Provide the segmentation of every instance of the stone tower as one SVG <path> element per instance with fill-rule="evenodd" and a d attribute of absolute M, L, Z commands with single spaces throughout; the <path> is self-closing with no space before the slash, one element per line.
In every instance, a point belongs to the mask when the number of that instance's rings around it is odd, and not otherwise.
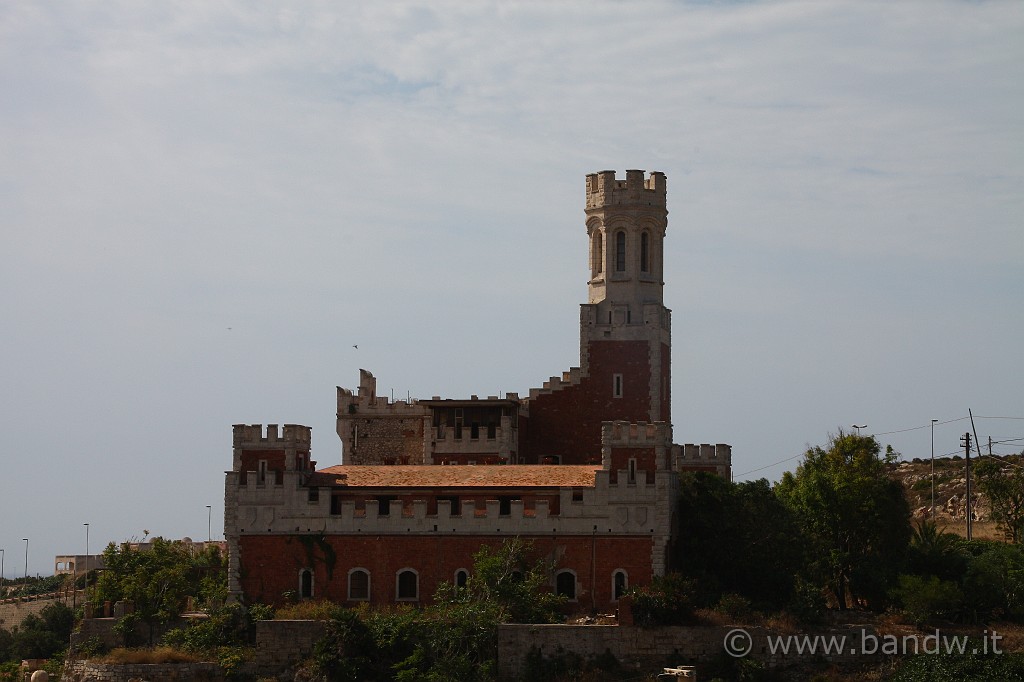
<path fill-rule="evenodd" d="M 601 422 L 670 422 L 670 312 L 663 304 L 663 244 L 667 222 L 665 174 L 629 169 L 624 180 L 617 180 L 613 170 L 587 175 L 585 207 L 589 265 L 588 302 L 581 305 L 580 328 L 580 366 L 546 383 L 542 389 L 531 390 L 520 421 L 522 451 L 525 462 L 576 464 L 601 463 Z"/>
<path fill-rule="evenodd" d="M 663 304 L 663 243 L 667 228 L 666 179 L 663 173 L 653 171 L 647 179 L 643 170 L 627 170 L 625 181 L 616 180 L 613 170 L 587 175 L 586 200 L 587 232 L 589 240 L 590 278 L 588 282 L 588 303 L 581 305 L 581 369 L 587 375 L 611 363 L 613 395 L 622 398 L 628 393 L 647 399 L 648 409 L 642 420 L 670 422 L 670 385 L 671 313 Z M 614 364 L 635 365 L 645 354 L 648 364 L 646 371 L 614 371 Z M 599 356 L 602 366 L 594 367 Z M 613 377 L 622 374 L 621 382 Z"/>

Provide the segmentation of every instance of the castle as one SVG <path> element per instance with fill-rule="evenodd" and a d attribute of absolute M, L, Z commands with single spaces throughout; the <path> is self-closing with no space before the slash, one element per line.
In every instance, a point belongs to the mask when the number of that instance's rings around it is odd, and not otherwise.
<path fill-rule="evenodd" d="M 465 584 L 475 551 L 518 536 L 552 560 L 551 589 L 566 596 L 576 611 L 610 611 L 628 587 L 645 584 L 666 571 L 668 550 L 677 524 L 673 514 L 679 471 L 700 470 L 731 476 L 731 448 L 727 445 L 677 445 L 672 443 L 670 382 L 671 312 L 663 304 L 663 242 L 667 228 L 666 179 L 663 173 L 628 170 L 623 181 L 607 170 L 586 177 L 586 224 L 589 248 L 588 298 L 580 313 L 580 364 L 521 397 L 515 393 L 484 398 L 393 401 L 377 395 L 374 375 L 361 369 L 358 390 L 337 388 L 337 432 L 342 442 L 342 464 L 317 470 L 311 458 L 310 428 L 297 425 L 234 425 L 233 464 L 225 483 L 225 533 L 229 548 L 229 589 L 236 598 L 279 604 L 289 596 L 328 599 L 345 604 L 427 602 L 441 582 Z"/>

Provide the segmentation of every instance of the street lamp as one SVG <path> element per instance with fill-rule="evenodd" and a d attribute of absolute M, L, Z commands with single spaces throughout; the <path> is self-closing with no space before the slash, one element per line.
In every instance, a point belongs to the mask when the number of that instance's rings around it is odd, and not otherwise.
<path fill-rule="evenodd" d="M 85 582 L 85 586 L 86 600 L 88 597 L 88 576 L 90 560 L 89 547 L 89 537 L 90 523 L 82 523 L 85 527 L 86 531 L 86 561 Z"/>
<path fill-rule="evenodd" d="M 27 589 L 28 584 L 27 580 L 28 576 L 28 560 L 29 540 L 27 537 L 22 539 L 26 542 L 25 551 L 25 577 L 24 588 Z"/>
<path fill-rule="evenodd" d="M 935 490 L 934 467 L 934 426 L 938 419 L 931 419 L 931 517 L 934 523 L 935 517 Z"/>
<path fill-rule="evenodd" d="M 208 512 L 208 542 L 212 540 L 212 505 L 206 505 Z"/>
<path fill-rule="evenodd" d="M 856 435 L 859 436 L 860 434 L 860 429 L 865 428 L 868 426 L 866 425 L 861 425 L 853 424 L 852 427 L 853 428 L 857 430 Z"/>
<path fill-rule="evenodd" d="M 0 548 L 0 599 L 2 599 L 4 595 L 3 586 L 4 573 L 3 570 L 3 565 L 5 550 L 6 549 Z"/>

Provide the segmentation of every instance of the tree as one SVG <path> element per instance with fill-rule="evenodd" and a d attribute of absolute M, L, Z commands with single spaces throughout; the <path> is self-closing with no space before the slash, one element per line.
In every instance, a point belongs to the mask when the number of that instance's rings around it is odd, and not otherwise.
<path fill-rule="evenodd" d="M 793 594 L 795 577 L 804 562 L 802 533 L 794 514 L 773 492 L 767 479 L 734 484 L 714 474 L 702 473 L 682 475 L 677 509 L 680 531 L 672 550 L 672 568 L 698 581 L 696 596 L 703 607 L 717 601 L 723 592 L 737 593 L 759 606 L 778 608 L 785 606 Z"/>
<path fill-rule="evenodd" d="M 879 444 L 873 437 L 848 434 L 841 431 L 831 437 L 826 447 L 817 446 L 808 449 L 795 474 L 787 472 L 776 488 L 777 494 L 796 515 L 812 550 L 811 569 L 833 596 L 840 610 L 859 603 L 876 608 L 882 606 L 903 562 L 911 535 L 910 512 L 901 484 L 887 476 Z"/>
<path fill-rule="evenodd" d="M 134 611 L 125 621 L 124 635 L 130 636 L 135 620 L 148 624 L 152 635 L 153 625 L 166 623 L 183 612 L 188 597 L 194 597 L 201 603 L 208 603 L 222 592 L 221 587 L 226 578 L 224 562 L 217 548 L 211 546 L 200 552 L 193 552 L 191 547 L 179 541 L 169 541 L 158 537 L 151 540 L 147 549 L 135 548 L 127 543 L 118 546 L 111 542 L 103 553 L 106 569 L 100 574 L 92 595 L 93 603 L 124 601 L 133 603 Z"/>
<path fill-rule="evenodd" d="M 1019 544 L 1024 538 L 1024 467 L 1017 465 L 1003 466 L 1001 462 L 988 458 L 980 460 L 975 469 L 975 474 L 981 492 L 988 497 L 991 507 L 991 517 L 1012 543 Z"/>

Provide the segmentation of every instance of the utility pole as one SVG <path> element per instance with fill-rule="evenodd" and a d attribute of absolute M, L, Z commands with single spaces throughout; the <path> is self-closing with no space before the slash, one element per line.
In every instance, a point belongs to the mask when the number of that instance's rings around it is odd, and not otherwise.
<path fill-rule="evenodd" d="M 938 419 L 932 419 L 931 422 L 931 518 L 934 523 L 935 519 L 935 488 L 934 465 L 934 426 Z"/>
<path fill-rule="evenodd" d="M 972 523 L 971 498 L 970 467 L 971 433 L 967 431 L 961 439 L 961 442 L 965 449 L 966 471 L 966 502 L 965 506 L 966 528 L 966 536 L 967 540 L 972 540 Z"/>

